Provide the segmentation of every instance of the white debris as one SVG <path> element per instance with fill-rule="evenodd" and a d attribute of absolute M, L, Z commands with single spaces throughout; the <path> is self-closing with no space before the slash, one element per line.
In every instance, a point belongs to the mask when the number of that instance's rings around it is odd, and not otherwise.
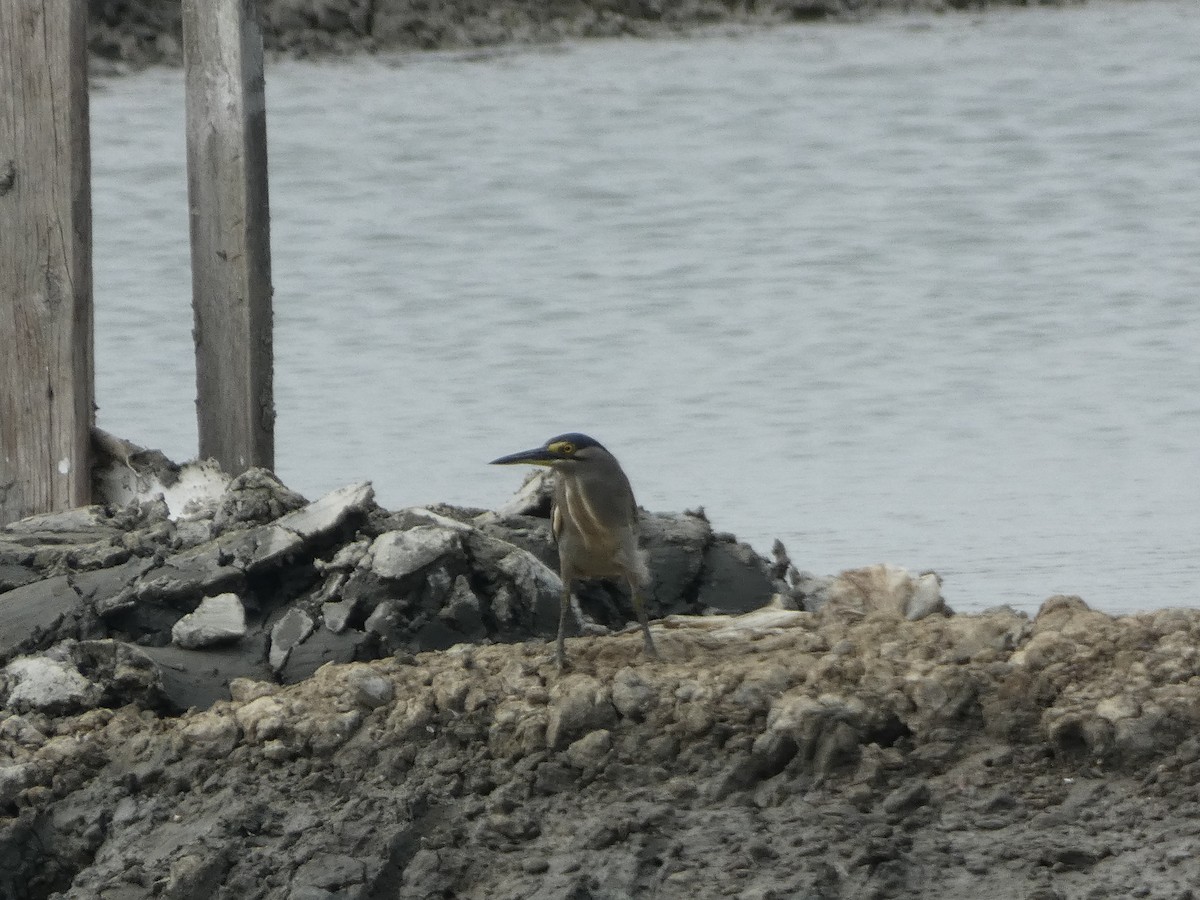
<path fill-rule="evenodd" d="M 231 592 L 204 598 L 196 609 L 176 622 L 172 628 L 172 640 L 177 646 L 187 649 L 195 649 L 240 639 L 246 632 L 245 610 L 239 597 Z"/>
<path fill-rule="evenodd" d="M 398 579 L 417 571 L 459 546 L 459 533 L 455 530 L 431 525 L 417 527 L 404 531 L 393 531 L 382 534 L 373 543 L 368 556 L 372 570 L 381 578 Z"/>
<path fill-rule="evenodd" d="M 307 539 L 330 531 L 341 523 L 349 513 L 362 509 L 375 498 L 371 482 L 361 482 L 337 489 L 300 509 L 295 510 L 279 518 L 274 524 Z"/>
<path fill-rule="evenodd" d="M 546 593 L 556 596 L 562 592 L 562 583 L 559 575 L 542 563 L 536 556 L 520 548 L 515 548 L 498 562 L 498 567 L 510 577 L 523 595 L 527 597 L 534 597 Z"/>
<path fill-rule="evenodd" d="M 17 682 L 8 693 L 6 705 L 9 709 L 30 709 L 47 710 L 75 706 L 94 706 L 98 688 L 68 663 L 45 656 L 20 657 L 12 661 L 5 667 L 4 672 L 10 682 Z"/>

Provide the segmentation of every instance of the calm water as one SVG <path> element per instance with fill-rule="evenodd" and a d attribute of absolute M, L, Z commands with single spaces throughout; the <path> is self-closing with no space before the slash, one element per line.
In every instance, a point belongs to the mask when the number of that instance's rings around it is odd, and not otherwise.
<path fill-rule="evenodd" d="M 1094 2 L 1083 8 L 895 18 L 681 40 L 601 42 L 480 57 L 430 56 L 274 65 L 268 76 L 278 413 L 278 473 L 309 497 L 353 480 L 371 479 L 388 507 L 439 501 L 491 507 L 517 487 L 521 473 L 483 464 L 565 430 L 588 430 L 621 456 L 645 507 L 673 511 L 704 504 L 714 522 L 767 551 L 779 536 L 799 566 L 822 573 L 882 561 L 941 571 L 950 603 L 966 610 L 1005 602 L 1031 609 L 1052 592 L 1072 592 L 1107 610 L 1200 604 L 1200 111 L 1200 7 L 1192 0 L 1151 0 L 1135 4 Z M 181 459 L 195 454 L 181 74 L 153 72 L 104 83 L 93 95 L 99 425 Z"/>

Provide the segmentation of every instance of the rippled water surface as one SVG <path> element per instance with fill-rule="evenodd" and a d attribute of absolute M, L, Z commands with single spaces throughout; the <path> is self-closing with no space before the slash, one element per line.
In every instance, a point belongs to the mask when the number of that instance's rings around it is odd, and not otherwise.
<path fill-rule="evenodd" d="M 284 481 L 311 497 L 352 480 L 371 479 L 388 507 L 438 501 L 491 507 L 515 489 L 521 474 L 484 463 L 565 430 L 589 431 L 622 458 L 645 507 L 672 511 L 704 504 L 715 524 L 766 550 L 779 536 L 799 566 L 822 573 L 882 561 L 941 571 L 950 603 L 966 610 L 1005 602 L 1031 609 L 1052 592 L 1072 592 L 1107 610 L 1200 604 L 1200 273 L 1200 8 L 1191 0 L 1148 0 L 1142 3 L 1095 2 L 1081 8 L 893 18 L 679 40 L 599 42 L 478 57 L 429 56 L 273 65 L 267 77 L 276 328 L 277 468 Z M 92 94 L 99 425 L 183 459 L 196 453 L 181 75 L 157 71 L 105 82 Z"/>

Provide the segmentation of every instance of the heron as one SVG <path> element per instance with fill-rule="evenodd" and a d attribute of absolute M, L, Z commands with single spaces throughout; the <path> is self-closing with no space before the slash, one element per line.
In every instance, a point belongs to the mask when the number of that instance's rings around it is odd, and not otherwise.
<path fill-rule="evenodd" d="M 639 546 L 638 510 L 630 482 L 615 456 L 599 442 L 584 434 L 572 432 L 553 437 L 539 447 L 503 456 L 490 462 L 494 465 L 528 464 L 548 467 L 555 472 L 552 512 L 552 532 L 558 548 L 562 589 L 556 655 L 559 668 L 566 668 L 565 629 L 573 582 L 580 578 L 619 578 L 627 582 L 642 631 L 645 654 L 651 659 L 659 656 L 651 634 L 644 604 L 644 591 L 650 579 L 646 556 Z"/>

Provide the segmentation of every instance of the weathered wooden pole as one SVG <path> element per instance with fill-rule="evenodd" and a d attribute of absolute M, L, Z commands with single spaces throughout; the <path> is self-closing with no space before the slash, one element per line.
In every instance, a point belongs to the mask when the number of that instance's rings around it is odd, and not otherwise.
<path fill-rule="evenodd" d="M 0 0 L 0 524 L 32 514 L 87 504 L 91 497 L 90 432 L 94 417 L 90 162 L 86 36 L 87 3 L 35 0 Z"/>
<path fill-rule="evenodd" d="M 182 0 L 187 127 L 187 152 L 200 456 L 215 458 L 228 473 L 237 474 L 252 466 L 274 467 L 273 353 L 265 106 L 262 35 L 256 0 Z"/>

